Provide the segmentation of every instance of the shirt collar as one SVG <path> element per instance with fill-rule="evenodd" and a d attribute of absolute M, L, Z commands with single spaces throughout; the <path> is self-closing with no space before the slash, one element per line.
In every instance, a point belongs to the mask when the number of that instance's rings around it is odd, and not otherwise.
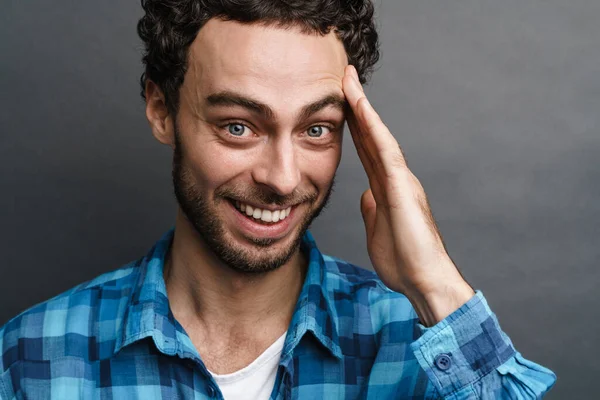
<path fill-rule="evenodd" d="M 170 308 L 163 275 L 164 261 L 172 242 L 175 229 L 171 229 L 163 235 L 144 257 L 137 261 L 138 271 L 137 281 L 132 289 L 129 303 L 124 315 L 121 334 L 116 341 L 115 353 L 128 345 L 148 337 L 152 338 L 158 350 L 167 355 L 178 354 L 183 357 L 199 356 L 190 339 L 181 326 L 175 319 Z M 318 341 L 336 357 L 342 358 L 336 322 L 327 289 L 325 275 L 325 263 L 312 235 L 307 231 L 302 239 L 301 250 L 307 254 L 309 263 L 305 280 L 287 334 L 281 359 L 288 357 L 306 333 L 310 331 Z"/>
<path fill-rule="evenodd" d="M 328 291 L 326 276 L 325 262 L 322 254 L 319 250 L 311 233 L 307 231 L 302 240 L 301 249 L 308 257 L 309 263 L 305 280 L 292 319 L 282 353 L 282 359 L 289 357 L 302 338 L 307 332 L 311 332 L 318 341 L 336 357 L 341 358 L 342 354 L 340 346 L 336 320 Z"/>
<path fill-rule="evenodd" d="M 138 276 L 133 288 L 123 322 L 121 335 L 117 338 L 115 352 L 130 344 L 148 337 L 152 338 L 160 352 L 170 355 L 177 354 L 178 346 L 177 323 L 170 309 L 163 274 L 163 270 L 165 258 L 172 242 L 174 230 L 171 229 L 161 237 L 145 256 L 136 262 L 138 269 Z"/>

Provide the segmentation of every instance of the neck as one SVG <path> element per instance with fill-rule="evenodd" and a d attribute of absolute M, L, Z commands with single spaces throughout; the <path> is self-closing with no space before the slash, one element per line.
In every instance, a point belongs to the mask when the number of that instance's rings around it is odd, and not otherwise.
<path fill-rule="evenodd" d="M 170 305 L 176 319 L 188 330 L 194 331 L 188 333 L 204 337 L 229 337 L 262 334 L 277 338 L 286 330 L 291 320 L 295 305 L 301 290 L 307 267 L 307 262 L 299 249 L 287 263 L 273 271 L 259 274 L 250 274 L 237 271 L 224 264 L 206 245 L 180 209 L 176 221 L 174 237 L 169 253 L 165 261 L 165 280 Z"/>

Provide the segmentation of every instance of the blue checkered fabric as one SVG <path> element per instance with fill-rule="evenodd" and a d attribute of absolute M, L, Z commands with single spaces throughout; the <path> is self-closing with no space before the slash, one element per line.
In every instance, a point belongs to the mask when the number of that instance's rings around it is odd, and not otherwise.
<path fill-rule="evenodd" d="M 424 328 L 407 298 L 386 288 L 374 273 L 321 253 L 309 232 L 303 238 L 302 248 L 309 256 L 309 268 L 286 338 L 271 399 L 538 399 L 553 386 L 556 377 L 552 371 L 522 357 L 502 330 L 480 290 L 464 305 L 433 327 Z M 20 314 L 0 329 L 0 399 L 223 399 L 222 394 L 187 334 L 171 313 L 162 272 L 164 258 L 174 236 L 171 229 L 156 244 L 145 257 L 65 292 Z"/>

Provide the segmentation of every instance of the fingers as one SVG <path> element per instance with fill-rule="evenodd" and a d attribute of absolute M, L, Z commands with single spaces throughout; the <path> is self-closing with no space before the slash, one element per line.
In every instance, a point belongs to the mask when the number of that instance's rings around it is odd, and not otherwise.
<path fill-rule="evenodd" d="M 355 115 L 349 115 L 347 119 L 348 126 L 359 157 L 366 171 L 369 178 L 374 177 L 374 173 L 372 161 L 366 152 L 368 151 L 364 146 L 361 136 L 358 132 L 359 130 Z"/>
<path fill-rule="evenodd" d="M 347 120 L 348 126 L 360 160 L 364 168 L 368 178 L 370 187 L 372 188 L 376 198 L 382 199 L 381 196 L 380 184 L 378 176 L 375 172 L 372 158 L 368 154 L 361 139 L 361 135 L 357 133 L 359 129 L 354 115 L 348 115 Z"/>
<path fill-rule="evenodd" d="M 365 146 L 364 135 L 360 133 L 360 130 L 355 113 L 355 112 L 351 106 L 351 111 L 347 117 L 348 126 L 360 160 L 366 172 L 370 186 L 376 199 L 383 201 L 380 181 L 374 167 L 374 160 L 372 156 L 368 154 L 369 150 Z M 352 79 L 351 71 L 349 67 L 347 67 L 343 82 L 345 87 L 352 85 L 351 79 Z M 357 100 L 350 98 L 346 95 L 349 103 L 353 103 Z M 361 92 L 362 94 L 362 87 L 357 85 Z"/>
<path fill-rule="evenodd" d="M 346 67 L 346 74 L 343 79 L 343 89 L 353 112 L 357 129 L 352 134 L 359 137 L 354 141 L 360 144 L 373 167 L 378 174 L 382 173 L 389 177 L 397 167 L 406 167 L 406 163 L 401 149 L 398 143 L 370 104 L 366 97 L 362 87 L 359 83 L 356 71 L 353 66 Z"/>

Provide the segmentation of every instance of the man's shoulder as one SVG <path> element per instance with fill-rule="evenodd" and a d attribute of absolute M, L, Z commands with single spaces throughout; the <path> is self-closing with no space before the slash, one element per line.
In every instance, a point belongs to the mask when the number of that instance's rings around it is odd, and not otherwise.
<path fill-rule="evenodd" d="M 79 356 L 78 351 L 87 351 L 91 341 L 96 341 L 101 335 L 110 340 L 120 322 L 125 303 L 129 301 L 131 291 L 136 283 L 138 274 L 138 262 L 131 262 L 115 270 L 105 273 L 25 310 L 8 321 L 4 326 L 0 327 L 0 373 L 8 369 L 10 365 L 22 358 L 42 361 L 67 356 Z"/>
<path fill-rule="evenodd" d="M 381 328 L 390 323 L 406 323 L 412 325 L 417 317 L 413 307 L 407 297 L 386 287 L 374 271 L 368 270 L 333 256 L 323 255 L 325 266 L 325 284 L 330 298 L 331 298 L 338 315 L 358 314 L 366 310 L 374 324 L 374 328 Z"/>
<path fill-rule="evenodd" d="M 394 297 L 401 294 L 392 291 L 384 285 L 375 272 L 356 265 L 331 255 L 327 255 L 323 254 L 325 279 L 328 285 L 334 290 L 341 291 L 355 292 L 361 290 L 367 290 L 385 296 L 390 296 Z"/>
<path fill-rule="evenodd" d="M 331 255 L 327 255 L 323 254 L 324 265 L 325 269 L 324 274 L 326 281 L 341 290 L 355 291 L 358 289 L 369 289 L 384 292 L 389 291 L 380 280 L 375 272 L 356 265 Z"/>

